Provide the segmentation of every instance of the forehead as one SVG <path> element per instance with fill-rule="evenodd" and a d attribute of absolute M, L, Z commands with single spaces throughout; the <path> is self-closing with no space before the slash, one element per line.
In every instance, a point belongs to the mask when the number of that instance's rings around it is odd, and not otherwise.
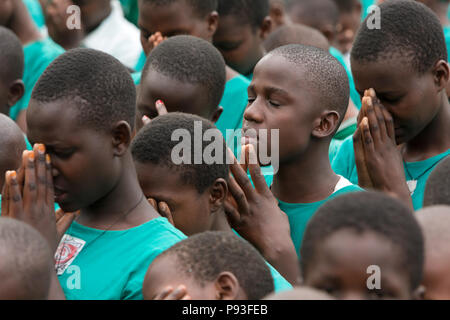
<path fill-rule="evenodd" d="M 182 30 L 191 26 L 195 20 L 201 20 L 195 13 L 192 7 L 184 0 L 179 0 L 168 4 L 156 5 L 142 1 L 139 1 L 139 6 L 140 12 L 138 20 L 139 26 L 152 33 L 159 31 L 164 34 L 170 33 L 171 31 Z"/>
<path fill-rule="evenodd" d="M 181 112 L 194 114 L 202 116 L 208 116 L 209 110 L 205 110 L 208 106 L 208 93 L 206 87 L 198 83 L 183 82 L 162 74 L 154 70 L 149 70 L 145 77 L 142 80 L 138 98 L 138 107 L 144 105 L 148 108 L 155 108 L 154 104 L 159 99 L 163 100 L 169 113 L 177 111 Z"/>
<path fill-rule="evenodd" d="M 243 23 L 237 16 L 231 15 L 225 16 L 220 16 L 219 21 L 219 25 L 218 29 L 214 35 L 214 41 L 222 41 L 229 40 L 227 41 L 238 40 L 247 37 L 252 36 L 256 36 L 257 34 L 256 30 L 253 30 L 252 26 L 248 23 Z"/>
<path fill-rule="evenodd" d="M 362 62 L 351 59 L 352 71 L 356 88 L 360 93 L 369 88 L 373 88 L 377 92 L 400 91 L 408 91 L 412 85 L 423 78 L 418 72 L 414 71 L 407 59 L 396 56 L 389 58 L 380 58 L 375 61 L 369 62 Z"/>

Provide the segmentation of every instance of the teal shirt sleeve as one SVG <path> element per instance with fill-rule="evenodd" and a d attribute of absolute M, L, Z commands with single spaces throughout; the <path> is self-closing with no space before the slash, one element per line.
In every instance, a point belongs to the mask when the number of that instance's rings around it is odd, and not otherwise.
<path fill-rule="evenodd" d="M 291 284 L 272 266 L 267 262 L 266 263 L 270 270 L 274 283 L 274 291 L 277 293 L 283 291 L 289 290 L 293 288 Z"/>
<path fill-rule="evenodd" d="M 349 80 L 350 92 L 350 98 L 357 108 L 359 111 L 361 108 L 361 100 L 359 95 L 357 91 L 356 90 L 353 77 L 351 72 L 349 68 L 346 64 L 342 55 L 339 50 L 333 47 L 330 47 L 329 51 L 331 55 L 337 59 L 341 64 L 344 68 L 347 74 Z"/>
<path fill-rule="evenodd" d="M 41 29 L 46 26 L 45 25 L 45 18 L 43 13 L 42 8 L 39 2 L 39 0 L 22 0 L 27 8 L 30 15 L 32 19 L 38 28 Z"/>
<path fill-rule="evenodd" d="M 134 69 L 135 69 L 136 72 L 140 72 L 142 71 L 146 61 L 146 57 L 144 51 L 142 51 L 137 63 Z M 140 79 L 140 76 L 139 77 Z"/>
<path fill-rule="evenodd" d="M 344 140 L 335 154 L 334 158 L 331 164 L 334 172 L 344 177 L 354 184 L 358 184 L 358 179 L 356 167 L 355 162 L 354 150 L 353 145 L 353 138 L 354 137 L 350 136 Z"/>
<path fill-rule="evenodd" d="M 48 37 L 29 44 L 24 47 L 24 70 L 23 81 L 25 85 L 25 91 L 24 95 L 10 110 L 10 117 L 14 120 L 16 120 L 19 113 L 28 107 L 28 105 L 34 85 L 47 67 L 54 59 L 65 51 Z"/>
<path fill-rule="evenodd" d="M 141 80 L 142 72 L 138 71 L 140 72 L 135 72 L 131 74 L 131 76 L 135 85 L 139 85 Z"/>

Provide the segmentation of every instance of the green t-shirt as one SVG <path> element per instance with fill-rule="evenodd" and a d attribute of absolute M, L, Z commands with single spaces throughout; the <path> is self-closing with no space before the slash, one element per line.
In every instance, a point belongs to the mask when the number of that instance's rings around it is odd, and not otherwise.
<path fill-rule="evenodd" d="M 300 250 L 303 237 L 306 228 L 309 221 L 320 206 L 327 202 L 335 197 L 345 193 L 356 192 L 363 191 L 360 187 L 350 184 L 336 191 L 331 195 L 324 200 L 312 203 L 287 203 L 279 200 L 279 207 L 282 211 L 286 213 L 288 217 L 291 230 L 291 237 L 292 239 L 299 258 L 300 258 Z"/>
<path fill-rule="evenodd" d="M 23 81 L 25 85 L 25 91 L 24 95 L 10 110 L 10 117 L 14 120 L 16 120 L 19 112 L 27 108 L 31 95 L 33 87 L 43 72 L 54 59 L 64 52 L 65 50 L 55 43 L 48 37 L 24 46 L 24 70 Z"/>
<path fill-rule="evenodd" d="M 423 206 L 423 200 L 426 182 L 431 172 L 443 158 L 450 154 L 450 149 L 441 154 L 425 160 L 416 162 L 408 162 L 404 164 L 404 169 L 407 182 L 411 195 L 414 209 L 419 211 Z M 358 181 L 357 169 L 355 162 L 353 143 L 352 137 L 348 137 L 342 144 L 332 163 L 332 167 L 335 172 L 345 177 L 353 183 L 357 185 Z"/>
<path fill-rule="evenodd" d="M 443 26 L 444 35 L 446 43 L 447 51 L 450 53 L 450 26 L 445 26 L 444 28 Z M 448 61 L 450 61 L 450 55 L 448 57 Z"/>
<path fill-rule="evenodd" d="M 362 7 L 361 15 L 361 19 L 364 20 L 366 18 L 367 14 L 367 9 L 372 5 L 376 4 L 376 1 L 374 0 L 360 0 Z"/>
<path fill-rule="evenodd" d="M 215 124 L 224 137 L 229 147 L 233 138 L 233 133 L 230 130 L 228 135 L 227 134 L 226 129 L 235 131 L 242 128 L 243 115 L 248 103 L 248 98 L 247 89 L 250 83 L 244 76 L 239 75 L 226 82 L 224 93 L 219 105 L 224 109 L 219 119 Z M 240 140 L 235 142 L 234 149 L 236 149 L 236 143 L 240 148 Z"/>
<path fill-rule="evenodd" d="M 350 97 L 355 106 L 359 109 L 361 109 L 361 99 L 357 91 L 356 90 L 353 77 L 351 72 L 344 60 L 342 53 L 337 49 L 333 47 L 329 47 L 329 53 L 339 61 L 344 68 L 347 74 L 349 80 L 350 92 Z"/>
<path fill-rule="evenodd" d="M 143 50 L 134 69 L 137 72 L 135 73 L 139 73 L 139 77 L 135 76 L 137 78 L 132 80 L 139 80 L 140 82 L 141 72 L 146 62 L 146 57 L 144 52 Z M 138 83 L 135 84 L 139 84 L 139 81 Z"/>
<path fill-rule="evenodd" d="M 142 287 L 145 274 L 152 261 L 161 253 L 176 243 L 186 238 L 184 234 L 171 225 L 165 218 L 156 218 L 137 227 L 122 231 L 106 231 L 88 228 L 74 221 L 64 237 L 65 242 L 62 258 L 58 258 L 61 246 L 61 243 L 55 256 L 59 280 L 67 299 L 84 300 L 119 300 L 142 299 Z"/>
<path fill-rule="evenodd" d="M 138 18 L 139 14 L 138 5 L 138 0 L 120 0 L 125 18 L 132 23 L 137 26 Z"/>

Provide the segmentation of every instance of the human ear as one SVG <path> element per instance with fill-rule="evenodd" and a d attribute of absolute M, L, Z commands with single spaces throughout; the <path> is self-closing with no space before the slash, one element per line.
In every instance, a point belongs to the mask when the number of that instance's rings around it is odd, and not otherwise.
<path fill-rule="evenodd" d="M 281 2 L 276 2 L 272 3 L 270 7 L 270 15 L 274 27 L 279 26 L 281 26 L 285 24 L 285 13 L 284 4 Z"/>
<path fill-rule="evenodd" d="M 221 178 L 219 178 L 215 180 L 213 184 L 210 188 L 210 200 L 212 211 L 213 212 L 222 209 L 228 193 L 228 185 L 225 179 Z"/>
<path fill-rule="evenodd" d="M 324 138 L 334 134 L 337 129 L 338 124 L 340 119 L 338 112 L 334 111 L 329 111 L 325 110 L 320 116 L 320 117 L 315 120 L 313 128 L 312 135 L 317 138 Z"/>
<path fill-rule="evenodd" d="M 22 80 L 16 80 L 10 85 L 8 95 L 8 104 L 11 108 L 13 106 L 23 97 L 25 90 L 24 84 Z"/>
<path fill-rule="evenodd" d="M 270 16 L 266 16 L 263 21 L 260 27 L 259 34 L 260 38 L 263 40 L 265 40 L 272 30 L 273 23 L 271 18 Z"/>
<path fill-rule="evenodd" d="M 223 107 L 219 106 L 214 112 L 210 118 L 211 122 L 216 123 L 219 119 L 223 111 Z"/>
<path fill-rule="evenodd" d="M 216 296 L 217 300 L 237 300 L 240 295 L 240 288 L 239 283 L 236 277 L 230 272 L 226 271 L 219 274 L 215 281 L 214 285 L 216 290 Z"/>
<path fill-rule="evenodd" d="M 209 13 L 207 17 L 208 33 L 209 37 L 212 39 L 213 36 L 217 30 L 219 22 L 219 16 L 217 12 L 216 11 L 212 11 L 214 12 Z"/>
<path fill-rule="evenodd" d="M 124 155 L 128 149 L 131 142 L 131 138 L 132 136 L 131 132 L 131 128 L 128 122 L 122 120 L 118 122 L 113 126 L 112 133 L 112 141 L 113 145 L 114 155 L 120 157 Z"/>
<path fill-rule="evenodd" d="M 447 88 L 449 78 L 449 66 L 447 62 L 443 60 L 439 60 L 435 65 L 433 69 L 434 80 L 439 92 L 440 91 Z"/>

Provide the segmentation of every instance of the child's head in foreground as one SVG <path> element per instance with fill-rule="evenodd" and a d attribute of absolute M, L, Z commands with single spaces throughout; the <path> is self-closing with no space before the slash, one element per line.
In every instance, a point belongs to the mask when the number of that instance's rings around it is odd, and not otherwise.
<path fill-rule="evenodd" d="M 423 280 L 422 283 L 425 289 L 424 296 L 425 299 L 440 300 L 446 300 L 450 299 L 450 280 L 447 273 L 450 269 L 450 206 L 432 206 L 421 210 L 415 213 L 423 232 L 425 243 L 425 260 Z"/>
<path fill-rule="evenodd" d="M 218 13 L 219 11 L 219 27 L 213 38 L 214 44 L 220 51 L 224 57 L 228 66 L 240 73 L 247 76 L 251 74 L 256 64 L 264 55 L 263 42 L 271 30 L 271 20 L 269 16 L 269 0 L 219 0 Z"/>
<path fill-rule="evenodd" d="M 424 196 L 423 206 L 425 207 L 437 205 L 450 205 L 450 156 L 447 156 L 446 158 L 440 161 L 440 162 L 432 172 L 427 180 Z"/>
<path fill-rule="evenodd" d="M 367 23 L 370 16 L 362 23 L 354 42 L 351 53 L 351 63 L 356 89 L 362 96 L 366 89 L 373 88 L 381 102 L 391 114 L 394 121 L 396 140 L 398 144 L 409 142 L 430 125 L 440 121 L 434 121 L 448 111 L 444 106 L 447 102 L 447 97 L 445 89 L 449 76 L 449 68 L 447 62 L 447 51 L 444 36 L 440 22 L 434 13 L 424 5 L 415 1 L 397 0 L 399 1 L 386 1 L 379 6 L 380 10 L 381 28 L 373 28 Z"/>
<path fill-rule="evenodd" d="M 210 230 L 216 215 L 223 213 L 223 206 L 228 190 L 227 182 L 229 169 L 225 159 L 227 150 L 225 141 L 219 131 L 210 121 L 194 115 L 179 113 L 170 113 L 154 119 L 139 132 L 134 139 L 131 148 L 140 185 L 147 198 L 152 198 L 158 202 L 166 202 L 173 216 L 175 226 L 187 235 Z M 220 144 L 216 154 L 217 162 L 210 164 L 206 163 L 203 152 L 207 153 L 207 147 L 212 143 L 202 137 L 207 132 L 215 132 L 214 140 Z M 190 161 L 179 164 L 174 164 L 173 153 L 178 157 L 181 151 L 178 146 L 182 140 L 187 144 L 184 152 L 191 157 Z M 173 133 L 183 130 L 186 137 L 177 136 L 172 140 Z M 194 164 L 196 154 L 200 156 L 202 163 Z M 202 146 L 200 152 L 195 151 L 196 145 Z M 197 142 L 193 139 L 202 139 Z M 201 136 L 197 136 L 199 132 Z"/>
<path fill-rule="evenodd" d="M 176 244 L 157 257 L 150 266 L 145 277 L 143 288 L 144 299 L 151 300 L 168 286 L 175 289 L 180 285 L 184 285 L 190 298 L 197 300 L 259 300 L 274 290 L 274 286 L 270 271 L 261 255 L 249 243 L 230 232 L 205 232 L 190 237 Z"/>
<path fill-rule="evenodd" d="M 0 153 L 0 188 L 3 188 L 5 172 L 8 170 L 17 170 L 21 165 L 22 157 L 22 153 L 26 148 L 25 138 L 23 133 L 16 123 L 10 118 L 5 115 L 0 114 L 0 146 L 1 144 Z"/>
<path fill-rule="evenodd" d="M 193 36 L 176 36 L 166 40 L 152 50 L 144 67 L 137 100 L 136 123 L 137 132 L 143 126 L 142 117 L 145 115 L 152 119 L 158 115 L 155 105 L 155 101 L 162 100 L 165 104 L 168 112 L 181 112 L 195 114 L 214 121 L 219 118 L 222 110 L 219 106 L 224 91 L 226 79 L 224 60 L 216 48 L 209 42 Z"/>
<path fill-rule="evenodd" d="M 12 31 L 4 27 L 2 27 L 0 22 L 0 62 L 1 60 L 0 69 L 0 113 L 2 114 L 9 115 L 9 110 L 24 95 L 24 85 L 22 81 L 24 66 L 24 56 L 21 42 Z"/>
<path fill-rule="evenodd" d="M 0 278 L 2 279 L 0 283 L 0 300 L 42 300 L 47 299 L 50 286 L 50 280 L 51 272 L 53 272 L 52 257 L 47 241 L 42 237 L 40 233 L 30 226 L 20 221 L 9 218 L 0 217 Z"/>
<path fill-rule="evenodd" d="M 218 25 L 218 13 L 217 15 L 218 0 L 139 0 L 139 18 L 138 23 L 141 33 L 141 41 L 145 54 L 148 56 L 150 49 L 147 44 L 149 37 L 157 32 L 161 33 L 163 37 L 170 37 L 180 35 L 190 35 L 198 37 L 211 42 L 213 35 L 217 29 Z"/>
<path fill-rule="evenodd" d="M 329 201 L 318 210 L 308 224 L 301 246 L 301 267 L 304 284 L 327 292 L 340 299 L 414 299 L 419 294 L 424 262 L 424 243 L 422 233 L 413 213 L 399 201 L 384 194 L 373 192 L 358 192 L 344 195 Z"/>
<path fill-rule="evenodd" d="M 118 60 L 107 54 L 92 49 L 74 49 L 65 53 L 52 62 L 42 75 L 34 88 L 27 113 L 28 137 L 31 143 L 43 143 L 46 147 L 47 153 L 51 156 L 56 200 L 64 211 L 71 212 L 90 206 L 113 190 L 124 170 L 132 164 L 131 155 L 128 150 L 135 117 L 135 87 L 128 71 Z"/>
<path fill-rule="evenodd" d="M 291 24 L 280 27 L 269 35 L 265 41 L 264 44 L 265 49 L 269 52 L 277 48 L 285 45 L 294 44 L 298 44 L 316 47 L 325 50 L 329 50 L 329 45 L 328 41 L 322 33 L 315 29 L 305 25 L 295 24 Z"/>
<path fill-rule="evenodd" d="M 338 128 L 347 110 L 349 95 L 349 87 L 347 75 L 341 64 L 326 51 L 318 48 L 300 45 L 287 45 L 276 49 L 267 54 L 256 66 L 253 79 L 248 89 L 248 105 L 244 115 L 243 130 L 254 129 L 268 129 L 268 145 L 267 150 L 272 150 L 271 140 L 271 129 L 279 129 L 279 153 L 280 163 L 290 161 L 308 153 L 312 149 L 320 148 L 327 154 L 330 141 Z M 259 143 L 251 139 L 250 143 Z"/>

